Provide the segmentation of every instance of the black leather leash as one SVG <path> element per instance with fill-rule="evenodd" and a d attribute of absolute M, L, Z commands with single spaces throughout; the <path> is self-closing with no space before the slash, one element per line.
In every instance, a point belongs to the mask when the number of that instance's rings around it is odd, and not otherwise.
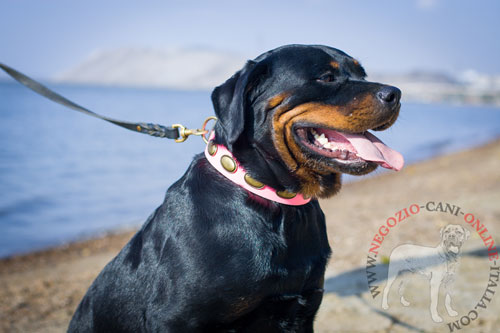
<path fill-rule="evenodd" d="M 157 137 L 173 139 L 177 142 L 182 142 L 190 135 L 203 135 L 203 139 L 206 132 L 204 128 L 208 119 L 207 120 L 204 125 L 203 130 L 190 130 L 179 124 L 172 125 L 171 127 L 166 127 L 162 125 L 147 123 L 135 123 L 125 122 L 102 116 L 79 105 L 69 100 L 53 91 L 36 81 L 10 67 L 0 63 L 0 68 L 13 78 L 28 88 L 45 97 L 57 103 L 72 109 L 117 125 L 127 129 Z M 209 117 L 212 119 L 215 117 Z"/>

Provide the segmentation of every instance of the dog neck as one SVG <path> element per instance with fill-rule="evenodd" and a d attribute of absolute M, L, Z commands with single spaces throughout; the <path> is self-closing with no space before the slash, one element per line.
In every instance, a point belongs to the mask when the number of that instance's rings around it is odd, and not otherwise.
<path fill-rule="evenodd" d="M 460 252 L 459 248 L 457 252 L 449 251 L 444 241 L 440 243 L 440 249 L 439 251 L 440 255 L 444 258 L 449 262 L 456 262 L 460 253 Z"/>
<path fill-rule="evenodd" d="M 256 195 L 265 199 L 283 204 L 294 206 L 299 206 L 307 204 L 312 198 L 306 198 L 300 193 L 296 193 L 285 191 L 278 191 L 273 188 L 258 181 L 251 177 L 244 168 L 224 145 L 214 143 L 214 135 L 212 134 L 205 150 L 205 156 L 211 165 L 225 177 L 246 190 Z"/>

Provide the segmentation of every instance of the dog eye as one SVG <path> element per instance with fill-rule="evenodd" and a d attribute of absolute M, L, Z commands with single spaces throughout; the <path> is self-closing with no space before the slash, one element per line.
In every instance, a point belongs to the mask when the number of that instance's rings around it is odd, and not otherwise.
<path fill-rule="evenodd" d="M 334 81 L 335 78 L 334 75 L 330 74 L 325 74 L 316 79 L 317 81 L 324 82 L 330 82 Z"/>

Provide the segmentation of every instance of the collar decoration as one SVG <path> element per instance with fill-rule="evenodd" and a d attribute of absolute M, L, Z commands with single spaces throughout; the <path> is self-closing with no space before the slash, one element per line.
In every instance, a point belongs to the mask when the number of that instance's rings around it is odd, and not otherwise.
<path fill-rule="evenodd" d="M 252 193 L 269 200 L 288 205 L 297 206 L 308 204 L 307 203 L 312 199 L 304 197 L 301 193 L 296 193 L 285 191 L 277 191 L 273 188 L 264 184 L 250 176 L 243 167 L 226 147 L 222 145 L 213 143 L 214 133 L 212 133 L 205 150 L 205 155 L 210 164 L 218 171 L 228 179 Z"/>

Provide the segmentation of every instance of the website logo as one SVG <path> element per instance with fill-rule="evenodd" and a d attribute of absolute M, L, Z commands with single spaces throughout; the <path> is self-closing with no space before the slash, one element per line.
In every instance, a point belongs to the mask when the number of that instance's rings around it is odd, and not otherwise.
<path fill-rule="evenodd" d="M 429 317 L 436 325 L 445 325 L 447 331 L 451 332 L 463 329 L 479 318 L 482 311 L 486 311 L 498 288 L 500 276 L 499 253 L 496 244 L 485 223 L 481 222 L 473 213 L 464 212 L 461 207 L 452 204 L 433 201 L 429 201 L 424 204 L 413 204 L 396 212 L 393 216 L 388 217 L 384 223 L 380 225 L 370 244 L 367 257 L 366 272 L 369 290 L 376 305 L 390 313 L 392 308 L 402 312 L 412 310 L 412 297 L 420 302 L 428 301 Z M 457 286 L 455 280 L 472 279 L 459 268 L 464 256 L 483 257 L 482 264 L 474 268 L 474 281 L 485 281 L 485 287 L 471 300 L 471 291 L 463 290 L 466 283 Z M 408 233 L 412 219 L 417 220 L 419 229 L 423 225 L 428 229 L 426 234 L 435 232 L 434 242 L 416 241 L 414 236 Z M 432 223 L 425 223 L 426 214 L 444 214 L 448 223 L 439 228 Z M 464 252 L 465 244 L 471 250 Z M 457 303 L 462 312 L 456 308 Z M 399 231 L 405 229 L 405 233 Z"/>

